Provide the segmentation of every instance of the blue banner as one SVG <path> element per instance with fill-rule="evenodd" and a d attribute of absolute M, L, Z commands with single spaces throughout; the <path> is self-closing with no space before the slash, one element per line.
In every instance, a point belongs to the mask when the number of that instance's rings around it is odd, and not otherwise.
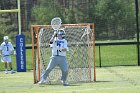
<path fill-rule="evenodd" d="M 21 35 L 17 35 L 16 38 L 16 60 L 17 68 L 17 72 L 26 72 L 26 52 L 25 41 L 25 37 L 22 33 Z"/>

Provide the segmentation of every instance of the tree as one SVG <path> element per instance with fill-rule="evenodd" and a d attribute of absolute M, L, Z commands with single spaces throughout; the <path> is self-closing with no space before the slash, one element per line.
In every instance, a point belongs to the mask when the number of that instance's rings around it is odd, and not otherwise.
<path fill-rule="evenodd" d="M 134 4 L 133 0 L 116 0 L 112 2 L 112 0 L 98 0 L 95 9 L 96 22 L 97 28 L 96 26 L 96 31 L 99 31 L 97 36 L 104 37 L 101 39 L 125 39 L 132 38 L 132 37 L 134 34 L 135 29 L 134 28 L 134 9 L 133 11 Z"/>

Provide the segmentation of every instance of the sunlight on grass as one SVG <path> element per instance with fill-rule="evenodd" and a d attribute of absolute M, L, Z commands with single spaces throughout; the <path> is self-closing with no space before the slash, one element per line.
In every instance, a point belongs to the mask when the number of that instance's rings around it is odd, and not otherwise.
<path fill-rule="evenodd" d="M 55 84 L 51 85 L 47 84 L 48 85 L 43 85 L 33 84 L 33 73 L 31 72 L 18 72 L 14 74 L 5 74 L 4 72 L 0 72 L 0 93 L 113 93 L 139 93 L 140 89 L 140 72 L 139 74 L 140 68 L 137 66 L 119 66 L 117 67 L 109 67 L 97 68 L 97 80 L 96 82 L 86 83 L 79 83 L 71 84 L 70 82 L 70 86 L 62 86 L 62 84 Z"/>

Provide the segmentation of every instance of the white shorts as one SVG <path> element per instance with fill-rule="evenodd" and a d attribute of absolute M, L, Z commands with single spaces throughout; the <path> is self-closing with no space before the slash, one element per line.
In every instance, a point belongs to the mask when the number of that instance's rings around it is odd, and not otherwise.
<path fill-rule="evenodd" d="M 9 63 L 12 62 L 11 56 L 10 55 L 8 56 L 2 56 L 1 58 L 1 62 L 5 62 Z"/>

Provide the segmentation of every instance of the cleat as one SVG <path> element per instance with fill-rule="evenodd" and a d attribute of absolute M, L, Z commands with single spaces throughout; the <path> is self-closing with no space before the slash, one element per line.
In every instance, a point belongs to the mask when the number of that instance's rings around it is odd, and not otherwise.
<path fill-rule="evenodd" d="M 15 73 L 15 71 L 13 70 L 11 70 L 11 74 Z"/>
<path fill-rule="evenodd" d="M 68 86 L 69 85 L 66 81 L 65 83 L 64 81 L 63 86 Z"/>
<path fill-rule="evenodd" d="M 49 82 L 48 79 L 44 80 L 45 79 L 41 79 L 38 83 L 39 84 L 44 84 Z"/>
<path fill-rule="evenodd" d="M 40 84 L 44 84 L 48 82 L 45 80 L 41 80 L 37 83 Z"/>
<path fill-rule="evenodd" d="M 61 80 L 61 82 L 63 85 L 64 86 L 68 86 L 69 85 L 68 82 Z"/>
<path fill-rule="evenodd" d="M 5 74 L 8 74 L 8 70 L 5 70 Z"/>

